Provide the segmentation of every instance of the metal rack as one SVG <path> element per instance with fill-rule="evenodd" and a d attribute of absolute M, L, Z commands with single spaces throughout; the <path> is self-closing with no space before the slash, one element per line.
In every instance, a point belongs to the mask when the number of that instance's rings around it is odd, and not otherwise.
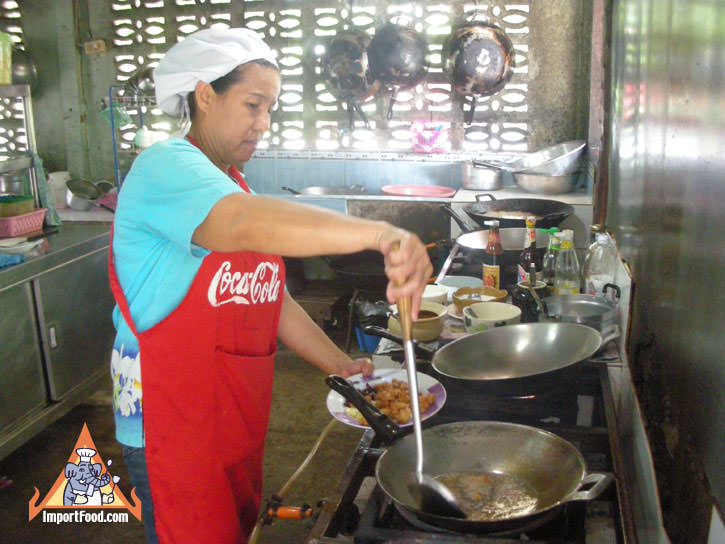
<path fill-rule="evenodd" d="M 35 152 L 36 148 L 33 113 L 30 86 L 26 84 L 21 85 L 0 85 L 0 99 L 18 99 L 21 101 L 23 114 L 22 121 L 26 140 L 27 150 Z M 21 170 L 27 170 L 30 183 L 30 190 L 36 207 L 40 207 L 38 185 L 37 180 L 33 166 L 33 161 L 32 157 L 24 155 L 19 156 L 12 155 L 0 160 L 0 174 Z"/>
<path fill-rule="evenodd" d="M 144 118 L 150 108 L 154 106 L 155 102 L 154 98 L 140 93 L 135 93 L 129 90 L 127 85 L 111 85 L 108 91 L 109 113 L 113 149 L 114 169 L 114 179 L 116 187 L 120 188 L 124 177 L 131 163 L 139 151 L 132 141 L 124 142 L 122 129 L 129 124 L 122 124 L 122 119 L 118 118 L 116 108 L 122 108 L 134 121 L 135 130 L 139 130 L 144 127 Z"/>

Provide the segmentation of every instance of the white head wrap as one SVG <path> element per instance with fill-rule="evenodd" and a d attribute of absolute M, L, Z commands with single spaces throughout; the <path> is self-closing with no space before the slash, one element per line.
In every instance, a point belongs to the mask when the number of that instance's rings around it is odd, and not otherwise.
<path fill-rule="evenodd" d="M 228 74 L 238 66 L 256 60 L 266 60 L 277 66 L 274 53 L 255 31 L 245 28 L 216 29 L 212 28 L 195 32 L 170 48 L 154 71 L 155 91 L 157 103 L 161 110 L 168 114 L 181 117 L 183 125 L 188 123 L 187 93 L 194 91 L 199 80 L 208 83 Z"/>

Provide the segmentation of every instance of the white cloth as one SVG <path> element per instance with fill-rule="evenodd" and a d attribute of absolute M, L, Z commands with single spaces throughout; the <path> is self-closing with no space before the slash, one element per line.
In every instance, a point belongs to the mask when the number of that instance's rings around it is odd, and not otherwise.
<path fill-rule="evenodd" d="M 255 31 L 245 28 L 211 29 L 195 32 L 170 48 L 154 71 L 155 91 L 157 103 L 161 110 L 168 114 L 180 117 L 185 114 L 186 97 L 188 93 L 193 91 L 199 81 L 209 83 L 228 74 L 238 66 L 256 60 L 265 60 L 277 65 L 274 53 Z"/>

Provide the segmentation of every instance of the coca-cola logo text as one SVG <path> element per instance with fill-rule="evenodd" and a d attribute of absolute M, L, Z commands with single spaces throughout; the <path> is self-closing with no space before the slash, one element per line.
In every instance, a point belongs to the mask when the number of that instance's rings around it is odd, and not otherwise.
<path fill-rule="evenodd" d="M 279 278 L 279 264 L 267 262 L 261 262 L 253 272 L 232 271 L 230 261 L 224 261 L 211 280 L 208 291 L 208 299 L 211 305 L 217 307 L 230 302 L 238 304 L 263 304 L 267 302 L 273 302 L 278 299 L 281 286 Z"/>

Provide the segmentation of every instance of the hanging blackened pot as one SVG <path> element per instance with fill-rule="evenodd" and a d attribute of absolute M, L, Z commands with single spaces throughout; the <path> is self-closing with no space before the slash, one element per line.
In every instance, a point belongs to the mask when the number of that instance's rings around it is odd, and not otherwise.
<path fill-rule="evenodd" d="M 413 87 L 425 77 L 428 67 L 426 58 L 427 52 L 427 42 L 423 36 L 413 28 L 390 22 L 377 30 L 368 48 L 368 56 L 370 71 L 373 79 L 380 82 L 391 89 L 391 97 L 386 119 L 391 119 L 393 106 L 396 100 L 398 91 L 402 88 Z"/>
<path fill-rule="evenodd" d="M 368 77 L 368 55 L 367 50 L 372 38 L 366 32 L 356 29 L 350 29 L 339 33 L 327 44 L 325 53 L 322 59 L 322 66 L 323 74 L 333 94 L 341 100 L 346 102 L 351 130 L 354 123 L 354 112 L 358 111 L 367 129 L 370 123 L 361 108 L 358 100 L 367 95 L 371 87 Z"/>
<path fill-rule="evenodd" d="M 471 104 L 465 118 L 466 125 L 472 123 L 477 97 L 491 95 L 501 90 L 512 77 L 514 64 L 514 52 L 512 42 L 500 28 L 492 24 L 471 22 L 457 27 L 445 41 L 443 47 L 444 71 L 448 74 L 453 89 L 462 95 L 471 97 Z"/>

